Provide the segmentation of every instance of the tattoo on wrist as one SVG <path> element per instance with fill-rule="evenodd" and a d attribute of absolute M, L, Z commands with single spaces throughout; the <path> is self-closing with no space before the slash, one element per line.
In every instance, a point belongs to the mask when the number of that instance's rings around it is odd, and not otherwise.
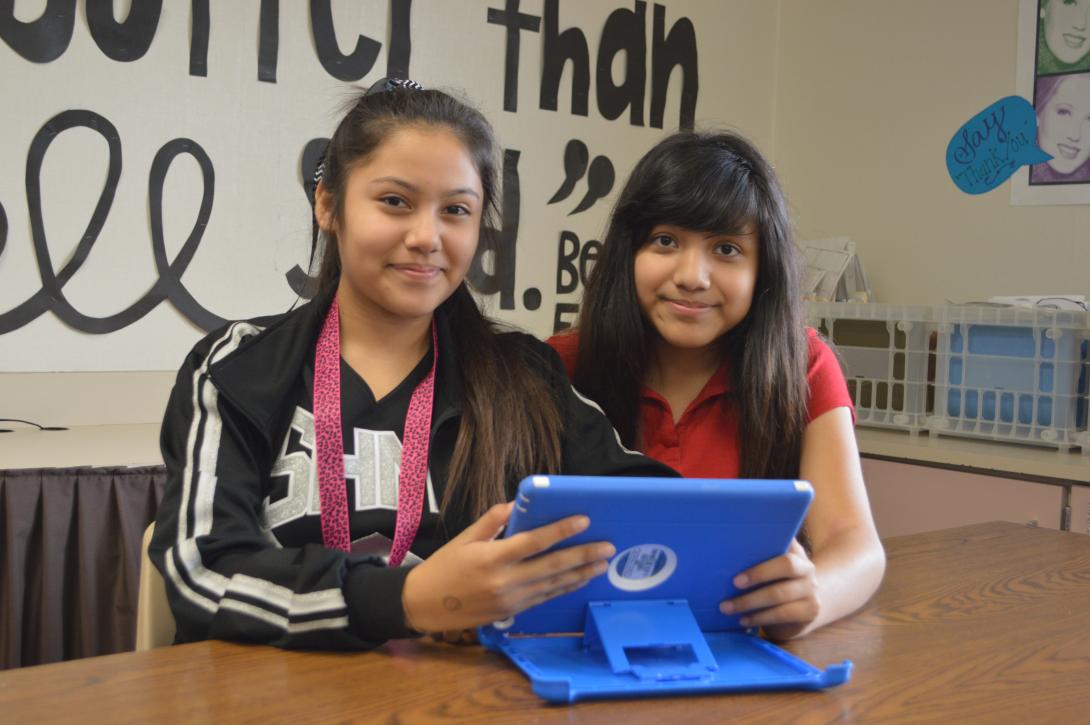
<path fill-rule="evenodd" d="M 462 606 L 462 602 L 457 598 L 452 596 L 448 596 L 443 599 L 443 605 L 446 610 L 451 612 L 459 610 Z"/>

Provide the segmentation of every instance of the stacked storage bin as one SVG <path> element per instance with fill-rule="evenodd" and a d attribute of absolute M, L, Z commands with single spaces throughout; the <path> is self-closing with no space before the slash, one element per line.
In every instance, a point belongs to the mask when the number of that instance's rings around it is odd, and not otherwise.
<path fill-rule="evenodd" d="M 1081 350 L 1082 364 L 1078 382 L 1077 419 L 1078 431 L 1075 436 L 1076 443 L 1081 447 L 1081 453 L 1086 456 L 1090 456 L 1090 311 L 1088 311 L 1085 318 L 1086 324 L 1081 341 Z"/>
<path fill-rule="evenodd" d="M 932 326 L 933 314 L 931 307 L 881 304 L 833 303 L 810 302 L 807 309 L 809 324 L 823 334 L 830 343 L 840 360 L 855 407 L 857 425 L 907 430 L 915 433 L 925 427 L 928 411 L 929 334 Z"/>
<path fill-rule="evenodd" d="M 1087 312 L 1087 325 L 1081 345 L 1082 365 L 1078 387 L 1080 392 L 1078 404 L 1079 408 L 1077 416 L 1079 431 L 1076 435 L 1076 442 L 1080 445 L 1082 454 L 1090 457 L 1090 312 Z"/>
<path fill-rule="evenodd" d="M 1064 451 L 1079 444 L 1090 448 L 1086 435 L 1087 398 L 1086 394 L 1087 312 L 1031 308 L 954 305 L 936 308 L 938 328 L 934 414 L 926 423 L 932 434 L 967 436 L 1001 441 L 1050 446 Z"/>

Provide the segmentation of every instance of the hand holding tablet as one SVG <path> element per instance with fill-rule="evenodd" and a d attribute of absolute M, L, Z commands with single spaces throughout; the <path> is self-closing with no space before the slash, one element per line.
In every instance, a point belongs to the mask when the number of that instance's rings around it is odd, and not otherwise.
<path fill-rule="evenodd" d="M 495 539 L 508 519 L 512 504 L 502 504 L 493 507 L 477 521 L 408 573 L 402 593 L 402 603 L 407 626 L 420 632 L 440 632 L 478 626 L 481 622 L 504 619 L 551 598 L 574 591 L 605 571 L 607 560 L 616 552 L 607 542 L 589 542 L 542 553 L 586 531 L 589 521 L 585 515 L 573 515 L 503 539 Z"/>

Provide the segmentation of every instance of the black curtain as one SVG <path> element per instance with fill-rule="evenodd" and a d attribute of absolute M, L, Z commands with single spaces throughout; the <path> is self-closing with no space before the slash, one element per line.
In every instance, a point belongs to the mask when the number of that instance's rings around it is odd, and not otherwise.
<path fill-rule="evenodd" d="M 0 470 L 0 669 L 46 663 L 131 650 L 134 646 L 141 541 L 144 530 L 156 515 L 165 480 L 165 467 L 136 467 Z"/>

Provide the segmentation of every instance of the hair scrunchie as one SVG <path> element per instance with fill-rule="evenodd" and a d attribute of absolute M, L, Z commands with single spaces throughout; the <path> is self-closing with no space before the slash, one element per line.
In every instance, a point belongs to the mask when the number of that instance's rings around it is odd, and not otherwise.
<path fill-rule="evenodd" d="M 402 89 L 414 91 L 422 91 L 426 89 L 419 83 L 410 79 L 390 78 L 384 78 L 372 84 L 364 94 L 364 97 L 380 93 Z M 318 184 L 322 181 L 327 153 L 323 152 L 315 169 L 313 176 L 313 187 L 317 189 Z"/>

